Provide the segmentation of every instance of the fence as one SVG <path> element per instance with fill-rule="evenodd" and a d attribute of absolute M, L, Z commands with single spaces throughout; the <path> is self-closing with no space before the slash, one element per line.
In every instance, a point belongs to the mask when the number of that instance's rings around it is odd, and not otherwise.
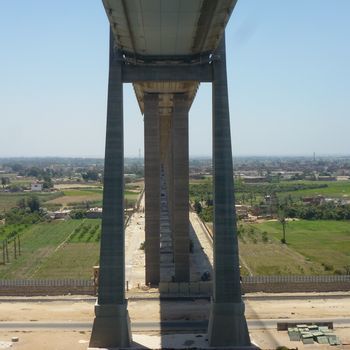
<path fill-rule="evenodd" d="M 279 275 L 275 276 L 242 276 L 242 283 L 254 283 L 252 284 L 261 283 L 266 283 L 270 284 L 277 283 L 350 283 L 350 275 Z"/>
<path fill-rule="evenodd" d="M 321 292 L 344 291 L 350 290 L 350 275 L 340 275 L 342 276 L 332 275 L 298 276 L 290 276 L 246 276 L 242 277 L 242 289 L 244 293 L 255 292 L 268 292 L 272 293 L 285 292 Z M 164 294 L 211 295 L 212 291 L 212 282 L 193 282 L 187 283 L 163 282 L 159 284 L 159 293 Z"/>
<path fill-rule="evenodd" d="M 306 276 L 301 275 L 299 276 L 242 276 L 242 288 L 244 293 L 255 292 L 290 292 L 319 292 L 346 291 L 350 291 L 350 275 L 328 275 Z M 67 279 L 51 280 L 19 280 L 0 280 L 0 295 L 50 295 L 79 294 L 94 295 L 94 285 L 93 280 Z M 212 292 L 212 281 L 207 282 L 193 282 L 187 283 L 165 282 L 161 282 L 159 286 L 159 292 L 163 295 L 170 294 L 177 295 L 203 295 L 210 296 Z"/>
<path fill-rule="evenodd" d="M 93 287 L 93 281 L 91 280 L 65 279 L 55 280 L 40 280 L 32 279 L 34 280 L 24 279 L 18 280 L 0 280 L 0 287 L 61 287 L 65 286 L 74 287 Z"/>
<path fill-rule="evenodd" d="M 0 280 L 0 296 L 32 296 L 53 295 L 51 296 L 58 295 L 70 294 L 77 295 L 94 295 L 94 288 L 92 280 L 59 279 L 61 280 Z"/>

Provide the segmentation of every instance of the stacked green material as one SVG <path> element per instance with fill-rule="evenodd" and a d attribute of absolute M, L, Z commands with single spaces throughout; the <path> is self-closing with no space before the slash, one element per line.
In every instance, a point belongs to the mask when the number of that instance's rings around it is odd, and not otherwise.
<path fill-rule="evenodd" d="M 329 344 L 328 338 L 325 336 L 318 336 L 316 340 L 319 344 Z"/>
<path fill-rule="evenodd" d="M 291 341 L 299 341 L 300 339 L 300 333 L 298 329 L 299 328 L 288 328 L 288 334 Z"/>
<path fill-rule="evenodd" d="M 300 324 L 293 328 L 288 328 L 288 333 L 290 341 L 301 341 L 305 344 L 313 344 L 315 341 L 321 344 L 340 345 L 341 343 L 339 337 L 338 337 L 328 329 L 328 327 L 313 325 Z"/>
<path fill-rule="evenodd" d="M 327 335 L 328 340 L 330 345 L 341 345 L 340 339 L 335 335 L 334 334 L 331 334 Z"/>
<path fill-rule="evenodd" d="M 313 344 L 314 342 L 312 333 L 308 332 L 305 332 L 301 334 L 301 339 L 304 345 L 305 344 Z"/>

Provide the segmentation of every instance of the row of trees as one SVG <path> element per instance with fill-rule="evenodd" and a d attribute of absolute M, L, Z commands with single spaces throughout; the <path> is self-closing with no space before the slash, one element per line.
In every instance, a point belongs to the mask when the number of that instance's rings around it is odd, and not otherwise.
<path fill-rule="evenodd" d="M 295 203 L 288 205 L 280 207 L 280 211 L 283 212 L 285 217 L 305 219 L 308 220 L 350 220 L 350 205 L 342 205 L 332 202 L 329 203 L 321 204 L 320 205 L 312 204 Z"/>

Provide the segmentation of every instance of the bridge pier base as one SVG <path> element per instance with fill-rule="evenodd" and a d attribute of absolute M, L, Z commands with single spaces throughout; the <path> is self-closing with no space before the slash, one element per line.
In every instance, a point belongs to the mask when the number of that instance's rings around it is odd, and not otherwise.
<path fill-rule="evenodd" d="M 242 346 L 249 346 L 250 342 L 246 321 L 244 314 L 245 307 L 243 302 L 241 303 L 217 303 L 213 302 L 211 308 L 208 329 L 208 337 L 210 346 L 229 346 L 230 348 L 239 347 L 241 350 Z"/>
<path fill-rule="evenodd" d="M 124 348 L 126 347 L 130 347 L 131 333 L 130 322 L 126 300 L 124 304 L 113 304 L 95 305 L 95 315 L 89 347 L 94 348 L 115 348 L 116 346 Z"/>

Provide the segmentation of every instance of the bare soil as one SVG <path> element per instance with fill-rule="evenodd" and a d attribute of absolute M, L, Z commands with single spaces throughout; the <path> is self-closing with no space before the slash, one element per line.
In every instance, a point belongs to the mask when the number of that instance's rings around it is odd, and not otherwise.
<path fill-rule="evenodd" d="M 86 349 L 90 335 L 90 331 L 74 331 L 56 330 L 50 331 L 34 330 L 29 332 L 20 330 L 16 331 L 1 330 L 1 322 L 62 322 L 66 323 L 73 322 L 92 322 L 93 316 L 94 300 L 86 301 L 70 301 L 68 296 L 66 301 L 53 301 L 49 297 L 46 301 L 41 298 L 37 301 L 32 297 L 30 302 L 20 302 L 13 298 L 9 301 L 0 301 L 0 341 L 11 341 L 11 337 L 15 336 L 19 337 L 19 342 L 14 344 L 12 349 L 24 349 L 28 350 L 41 349 Z M 296 320 L 321 319 L 331 321 L 340 318 L 350 318 L 350 293 L 343 294 L 337 293 L 325 294 L 321 297 L 315 293 L 301 294 L 297 297 L 288 295 L 277 295 L 272 296 L 261 294 L 252 294 L 246 297 L 246 319 L 282 319 Z M 209 311 L 209 302 L 205 300 L 187 301 L 179 302 L 169 301 L 161 302 L 157 299 L 135 300 L 130 299 L 128 306 L 131 322 L 154 322 L 162 320 L 175 320 L 190 319 L 194 320 L 207 319 Z M 295 346 L 303 350 L 303 343 L 290 343 L 286 332 L 278 332 L 274 329 L 251 329 L 251 337 L 264 349 L 275 349 L 277 345 Z M 150 331 L 146 335 L 135 332 L 134 341 L 143 341 L 154 346 L 159 342 L 160 336 Z M 334 330 L 344 344 L 342 349 L 350 349 L 350 332 L 350 328 L 339 328 Z M 320 345 L 314 347 L 306 345 L 306 349 L 323 349 Z M 174 343 L 183 341 L 187 336 L 183 335 L 180 340 L 173 338 Z"/>

